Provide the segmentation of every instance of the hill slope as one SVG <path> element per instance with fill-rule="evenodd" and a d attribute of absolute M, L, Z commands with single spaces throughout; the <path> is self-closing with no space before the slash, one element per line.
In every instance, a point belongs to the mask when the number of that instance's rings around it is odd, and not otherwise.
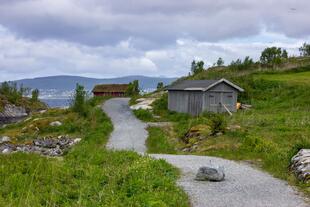
<path fill-rule="evenodd" d="M 237 160 L 246 160 L 256 164 L 275 176 L 286 180 L 293 184 L 298 186 L 310 194 L 309 185 L 298 181 L 289 170 L 290 160 L 297 151 L 303 148 L 310 148 L 310 64 L 301 67 L 277 70 L 273 69 L 255 69 L 250 68 L 243 70 L 238 70 L 230 68 L 212 68 L 192 76 L 182 78 L 178 81 L 185 79 L 216 79 L 225 78 L 235 83 L 245 89 L 245 92 L 239 95 L 239 102 L 254 106 L 249 110 L 241 110 L 231 116 L 225 115 L 223 117 L 228 126 L 225 133 L 217 136 L 207 135 L 203 135 L 203 137 L 192 137 L 188 140 L 187 135 L 192 127 L 199 127 L 212 124 L 209 114 L 205 114 L 198 117 L 190 117 L 180 114 L 168 112 L 166 106 L 167 100 L 167 96 L 163 96 L 160 100 L 154 103 L 154 111 L 155 115 L 160 115 L 163 121 L 170 121 L 174 122 L 175 129 L 167 131 L 163 130 L 161 135 L 156 137 L 167 137 L 168 141 L 174 146 L 178 146 L 179 153 L 186 151 L 193 154 L 217 156 Z"/>

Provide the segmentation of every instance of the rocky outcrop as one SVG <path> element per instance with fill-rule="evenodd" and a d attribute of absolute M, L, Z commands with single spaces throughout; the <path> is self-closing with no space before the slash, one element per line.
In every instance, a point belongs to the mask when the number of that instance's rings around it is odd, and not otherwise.
<path fill-rule="evenodd" d="M 200 167 L 197 174 L 196 175 L 195 180 L 200 181 L 217 181 L 215 182 L 223 181 L 225 177 L 225 175 L 223 167 L 214 168 L 210 167 Z"/>
<path fill-rule="evenodd" d="M 291 160 L 291 169 L 299 180 L 300 180 L 307 183 L 310 181 L 310 149 L 301 149 Z"/>
<path fill-rule="evenodd" d="M 129 107 L 133 110 L 137 110 L 141 109 L 146 110 L 150 110 L 154 107 L 152 107 L 152 103 L 157 99 L 155 98 L 141 98 L 136 100 L 137 104 L 131 106 Z"/>
<path fill-rule="evenodd" d="M 35 139 L 32 143 L 28 144 L 14 144 L 9 142 L 5 142 L 1 144 L 0 145 L 0 153 L 5 154 L 13 153 L 15 152 L 36 153 L 48 156 L 59 156 L 63 155 L 66 151 L 74 145 L 81 141 L 80 137 L 75 139 L 65 136 L 60 136 L 56 138 L 51 137 L 47 138 Z"/>
<path fill-rule="evenodd" d="M 11 123 L 13 123 L 21 120 L 28 116 L 28 115 L 25 108 L 23 107 L 16 106 L 11 104 L 6 104 L 3 111 L 1 112 L 0 113 L 0 125 Z"/>

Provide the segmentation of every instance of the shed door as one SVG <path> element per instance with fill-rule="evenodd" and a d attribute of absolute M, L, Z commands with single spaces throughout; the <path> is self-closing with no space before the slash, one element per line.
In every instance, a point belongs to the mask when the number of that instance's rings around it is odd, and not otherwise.
<path fill-rule="evenodd" d="M 232 110 L 234 105 L 233 102 L 233 93 L 231 92 L 210 92 L 207 98 L 208 98 L 209 110 L 209 111 L 214 112 L 226 112 L 226 111 L 222 104 L 224 104 L 231 112 L 231 108 Z"/>
<path fill-rule="evenodd" d="M 231 92 L 222 92 L 221 95 L 221 103 L 225 105 L 231 112 L 233 108 L 233 93 Z M 221 105 L 221 112 L 226 112 L 225 107 L 224 109 L 223 105 Z"/>
<path fill-rule="evenodd" d="M 199 115 L 202 111 L 202 93 L 197 91 L 190 91 L 188 97 L 188 112 L 192 115 Z"/>

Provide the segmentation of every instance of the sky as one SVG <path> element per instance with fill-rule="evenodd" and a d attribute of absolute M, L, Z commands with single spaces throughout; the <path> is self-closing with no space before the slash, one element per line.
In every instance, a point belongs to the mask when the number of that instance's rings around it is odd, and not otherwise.
<path fill-rule="evenodd" d="M 265 47 L 274 46 L 286 48 L 290 55 L 299 55 L 298 48 L 305 42 L 310 42 L 310 0 L 216 0 L 112 0 L 0 0 L 0 81 L 44 76 L 61 75 L 77 75 L 100 78 L 107 78 L 131 75 L 159 76 L 176 77 L 188 74 L 192 60 L 202 60 L 208 65 L 212 65 L 221 56 L 228 65 L 232 60 L 249 56 L 258 61 L 261 52 Z"/>

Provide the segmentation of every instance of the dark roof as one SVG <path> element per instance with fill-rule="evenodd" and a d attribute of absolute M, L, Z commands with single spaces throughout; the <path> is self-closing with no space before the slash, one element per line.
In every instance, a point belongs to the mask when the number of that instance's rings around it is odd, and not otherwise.
<path fill-rule="evenodd" d="M 219 80 L 185 80 L 168 87 L 168 90 L 186 90 L 188 88 L 194 88 L 201 89 L 206 88 L 211 85 L 218 81 Z"/>
<path fill-rule="evenodd" d="M 126 91 L 128 88 L 128 84 L 103 84 L 99 85 L 96 85 L 92 91 L 93 92 L 126 92 Z"/>
<path fill-rule="evenodd" d="M 186 80 L 176 83 L 166 89 L 171 90 L 184 90 L 201 91 L 205 91 L 218 84 L 222 82 L 224 82 L 233 87 L 241 92 L 245 91 L 244 90 L 238 86 L 229 81 L 225 79 L 222 79 L 218 80 Z"/>

